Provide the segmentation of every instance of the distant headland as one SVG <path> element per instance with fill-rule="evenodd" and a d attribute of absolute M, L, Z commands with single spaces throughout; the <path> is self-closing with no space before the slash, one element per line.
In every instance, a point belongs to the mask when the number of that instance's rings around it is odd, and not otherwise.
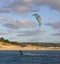
<path fill-rule="evenodd" d="M 9 39 L 4 39 L 2 36 L 0 39 L 0 50 L 60 50 L 60 43 L 52 43 L 40 42 L 21 42 L 23 43 L 19 42 L 14 42 L 7 40 Z"/>

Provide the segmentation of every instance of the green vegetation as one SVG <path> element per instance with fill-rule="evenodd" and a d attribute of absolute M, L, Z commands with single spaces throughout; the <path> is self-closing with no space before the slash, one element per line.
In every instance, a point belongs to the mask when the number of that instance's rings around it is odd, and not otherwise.
<path fill-rule="evenodd" d="M 4 39 L 2 36 L 0 39 L 0 42 L 5 42 L 3 43 L 4 45 L 7 44 L 18 45 L 24 47 L 26 47 L 28 45 L 38 46 L 43 47 L 60 47 L 60 43 L 52 43 L 40 42 L 14 42 L 7 40 L 9 39 Z"/>

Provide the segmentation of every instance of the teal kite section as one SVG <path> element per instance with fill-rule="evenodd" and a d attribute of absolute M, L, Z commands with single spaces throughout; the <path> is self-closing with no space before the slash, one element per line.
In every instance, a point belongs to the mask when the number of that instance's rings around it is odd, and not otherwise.
<path fill-rule="evenodd" d="M 42 20 L 40 16 L 41 15 L 35 14 L 32 15 L 35 17 L 39 24 L 40 26 L 42 24 Z"/>

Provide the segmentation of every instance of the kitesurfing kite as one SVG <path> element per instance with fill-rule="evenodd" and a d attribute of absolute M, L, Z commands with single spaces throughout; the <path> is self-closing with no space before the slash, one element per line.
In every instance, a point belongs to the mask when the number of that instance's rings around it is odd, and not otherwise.
<path fill-rule="evenodd" d="M 37 14 L 33 14 L 33 15 L 37 20 L 39 25 L 43 24 L 42 23 L 41 17 Z"/>

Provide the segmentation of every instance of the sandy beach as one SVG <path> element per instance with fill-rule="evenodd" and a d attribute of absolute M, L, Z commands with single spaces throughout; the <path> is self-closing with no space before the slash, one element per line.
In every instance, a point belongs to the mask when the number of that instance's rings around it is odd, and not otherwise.
<path fill-rule="evenodd" d="M 60 50 L 60 47 L 42 47 L 38 46 L 28 45 L 25 47 L 20 46 L 16 45 L 8 44 L 4 44 L 4 42 L 0 42 L 0 50 Z"/>

